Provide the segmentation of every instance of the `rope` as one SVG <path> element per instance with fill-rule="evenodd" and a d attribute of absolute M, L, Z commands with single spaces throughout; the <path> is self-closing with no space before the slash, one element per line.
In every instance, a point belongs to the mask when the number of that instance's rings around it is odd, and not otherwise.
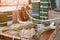
<path fill-rule="evenodd" d="M 50 21 L 59 20 L 60 18 L 49 19 L 47 20 L 42 20 L 31 17 L 31 16 L 28 11 L 27 12 L 25 8 L 24 8 L 26 12 L 29 16 L 31 19 L 36 20 L 41 22 Z M 51 7 L 51 1 L 49 0 L 50 4 Z M 18 22 L 20 22 L 19 20 Z"/>
<path fill-rule="evenodd" d="M 42 20 L 36 19 L 30 16 L 29 14 L 30 13 L 26 11 L 26 8 L 25 10 L 27 14 L 28 14 L 31 19 L 41 21 L 39 22 L 50 21 L 59 20 L 60 18 L 60 17 L 58 18 L 50 19 L 46 20 Z"/>

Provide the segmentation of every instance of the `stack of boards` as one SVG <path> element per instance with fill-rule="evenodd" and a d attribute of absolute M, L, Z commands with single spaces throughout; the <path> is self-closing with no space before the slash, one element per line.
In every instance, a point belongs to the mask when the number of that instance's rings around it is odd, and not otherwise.
<path fill-rule="evenodd" d="M 12 20 L 11 16 L 8 16 L 12 14 L 8 14 L 12 12 L 0 12 L 0 26 L 2 27 L 3 26 L 7 26 L 7 21 Z"/>

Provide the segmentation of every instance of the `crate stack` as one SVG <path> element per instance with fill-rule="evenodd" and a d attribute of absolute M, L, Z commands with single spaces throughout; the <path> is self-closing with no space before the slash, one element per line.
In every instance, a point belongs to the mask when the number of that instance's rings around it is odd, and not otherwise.
<path fill-rule="evenodd" d="M 50 4 L 51 4 L 50 0 L 40 0 L 40 19 L 44 20 L 48 19 L 48 15 L 49 17 L 48 12 L 51 8 Z"/>
<path fill-rule="evenodd" d="M 32 16 L 35 18 L 42 20 L 42 19 L 45 20 L 49 18 L 49 11 L 51 8 L 51 0 L 34 0 L 32 3 Z"/>
<path fill-rule="evenodd" d="M 32 16 L 37 19 L 41 18 L 39 17 L 40 11 L 39 13 L 40 8 L 39 10 L 40 6 L 39 3 L 40 5 L 40 0 L 33 0 L 32 3 Z"/>

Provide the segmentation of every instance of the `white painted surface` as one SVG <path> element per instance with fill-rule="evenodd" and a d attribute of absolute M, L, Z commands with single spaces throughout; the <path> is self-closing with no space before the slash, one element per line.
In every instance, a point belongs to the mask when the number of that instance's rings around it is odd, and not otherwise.
<path fill-rule="evenodd" d="M 17 5 L 24 6 L 28 4 L 28 0 L 1 0 L 1 4 L 0 5 Z"/>
<path fill-rule="evenodd" d="M 16 10 L 16 6 L 2 6 L 4 7 L 0 7 L 0 12 L 3 12 L 12 11 Z"/>
<path fill-rule="evenodd" d="M 32 2 L 40 2 L 40 0 L 32 0 Z"/>
<path fill-rule="evenodd" d="M 18 1 L 19 0 L 1 0 L 1 3 L 4 5 L 16 5 Z"/>
<path fill-rule="evenodd" d="M 23 6 L 18 5 L 20 6 L 4 6 L 0 7 L 0 12 L 6 12 L 10 11 L 21 10 L 21 6 L 22 8 Z"/>

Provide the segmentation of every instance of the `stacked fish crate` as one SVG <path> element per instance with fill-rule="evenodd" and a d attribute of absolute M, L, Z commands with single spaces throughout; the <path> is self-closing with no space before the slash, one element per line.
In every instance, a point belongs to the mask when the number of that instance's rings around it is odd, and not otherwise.
<path fill-rule="evenodd" d="M 49 0 L 40 0 L 40 19 L 46 20 L 47 18 L 48 20 L 48 14 L 50 4 L 49 6 L 50 3 Z"/>
<path fill-rule="evenodd" d="M 39 8 L 40 1 L 38 0 L 33 0 L 32 5 L 32 15 L 34 18 L 39 19 L 39 13 L 40 15 L 39 10 L 40 6 Z"/>

